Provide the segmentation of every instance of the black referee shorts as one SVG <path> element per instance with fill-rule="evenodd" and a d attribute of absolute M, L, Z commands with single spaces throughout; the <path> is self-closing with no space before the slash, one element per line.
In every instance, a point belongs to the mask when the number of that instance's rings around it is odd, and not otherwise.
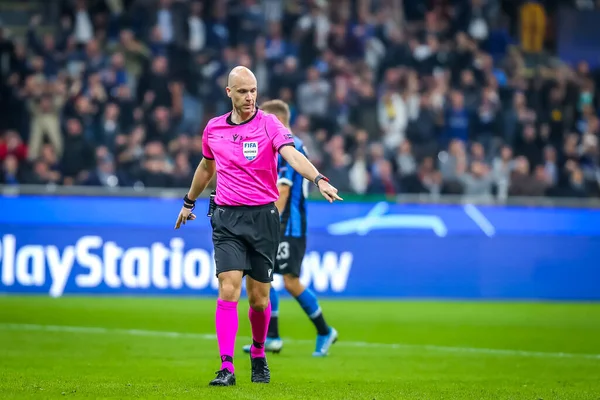
<path fill-rule="evenodd" d="M 279 214 L 273 202 L 262 206 L 217 206 L 211 218 L 211 223 L 213 230 L 212 236 L 215 252 L 216 276 L 225 271 L 240 270 L 258 282 L 268 283 L 272 282 L 273 274 L 280 236 L 280 223 Z"/>

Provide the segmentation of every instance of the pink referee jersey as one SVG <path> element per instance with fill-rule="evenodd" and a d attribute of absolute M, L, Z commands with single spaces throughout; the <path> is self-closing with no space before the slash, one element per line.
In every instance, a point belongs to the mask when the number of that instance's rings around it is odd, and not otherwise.
<path fill-rule="evenodd" d="M 265 113 L 258 109 L 252 118 L 240 124 L 233 124 L 230 113 L 211 119 L 206 126 L 202 139 L 204 158 L 216 160 L 217 184 L 215 201 L 216 205 L 235 206 L 254 206 L 267 204 L 276 201 L 279 195 L 276 183 L 278 178 L 277 169 L 278 153 L 280 148 L 286 145 L 294 145 L 293 137 L 289 131 L 274 115 Z"/>

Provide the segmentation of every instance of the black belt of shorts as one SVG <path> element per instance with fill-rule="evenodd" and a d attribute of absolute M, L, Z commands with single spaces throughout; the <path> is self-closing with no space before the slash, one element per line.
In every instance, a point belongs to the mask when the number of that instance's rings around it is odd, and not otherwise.
<path fill-rule="evenodd" d="M 243 205 L 221 205 L 217 204 L 217 207 L 220 208 L 232 210 L 247 211 L 256 211 L 260 210 L 274 207 L 275 203 L 271 202 L 266 204 L 260 205 L 249 206 Z"/>

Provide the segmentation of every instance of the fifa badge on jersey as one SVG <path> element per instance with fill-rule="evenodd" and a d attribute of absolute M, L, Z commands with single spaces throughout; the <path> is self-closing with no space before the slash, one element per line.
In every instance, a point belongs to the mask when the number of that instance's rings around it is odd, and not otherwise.
<path fill-rule="evenodd" d="M 250 161 L 254 160 L 256 157 L 258 153 L 258 142 L 244 142 L 243 145 L 243 154 L 246 159 Z"/>

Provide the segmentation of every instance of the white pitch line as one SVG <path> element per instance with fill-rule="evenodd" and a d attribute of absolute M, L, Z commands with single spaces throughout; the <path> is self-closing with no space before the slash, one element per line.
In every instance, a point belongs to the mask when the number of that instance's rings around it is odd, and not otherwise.
<path fill-rule="evenodd" d="M 481 212 L 478 208 L 471 204 L 466 204 L 463 208 L 465 212 L 480 228 L 489 238 L 495 235 L 495 228 L 485 216 Z"/>
<path fill-rule="evenodd" d="M 544 352 L 508 349 L 499 349 L 468 347 L 454 347 L 448 346 L 390 343 L 382 343 L 347 341 L 340 340 L 334 346 L 369 348 L 403 349 L 408 350 L 422 350 L 436 352 L 495 355 L 502 356 L 512 356 L 542 358 L 564 358 L 600 360 L 600 354 L 571 353 L 555 352 Z M 118 334 L 132 336 L 160 337 L 167 338 L 183 338 L 199 340 L 216 340 L 215 334 L 190 333 L 148 330 L 94 327 L 51 325 L 27 324 L 0 323 L 0 330 L 33 331 L 96 334 Z M 314 344 L 313 340 L 285 339 L 286 342 L 301 344 Z M 252 340 L 248 336 L 237 336 L 242 340 Z"/>

